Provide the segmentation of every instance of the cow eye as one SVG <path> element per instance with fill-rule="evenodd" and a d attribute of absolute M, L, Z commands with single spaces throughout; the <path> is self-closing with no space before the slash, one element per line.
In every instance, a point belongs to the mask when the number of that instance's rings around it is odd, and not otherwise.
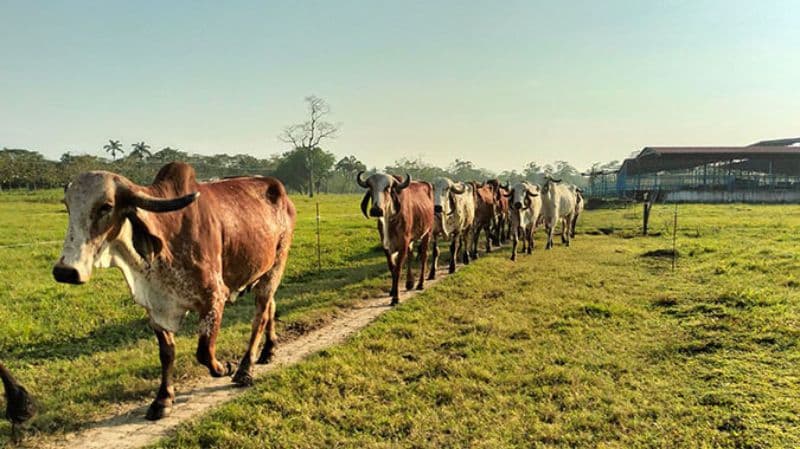
<path fill-rule="evenodd" d="M 110 203 L 106 203 L 99 207 L 97 212 L 99 217 L 105 216 L 106 215 L 112 211 L 113 207 Z"/>

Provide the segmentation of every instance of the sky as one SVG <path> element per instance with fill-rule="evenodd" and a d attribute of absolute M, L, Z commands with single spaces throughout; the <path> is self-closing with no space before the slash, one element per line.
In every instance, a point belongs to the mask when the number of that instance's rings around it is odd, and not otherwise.
<path fill-rule="evenodd" d="M 548 163 L 563 159 L 582 169 L 595 162 L 622 159 L 648 145 L 745 145 L 762 139 L 800 136 L 800 2 L 792 1 L 458 1 L 136 1 L 0 1 L 0 146 L 36 150 L 53 159 L 65 152 L 99 154 L 108 139 L 119 139 L 127 146 L 143 139 L 156 150 L 168 145 L 194 154 L 247 153 L 262 158 L 288 149 L 277 137 L 285 126 L 305 120 L 304 97 L 314 93 L 331 104 L 331 121 L 342 124 L 339 136 L 323 146 L 338 156 L 354 155 L 371 167 L 381 168 L 400 158 L 418 158 L 445 167 L 458 157 L 492 170 L 521 169 L 530 161 Z"/>

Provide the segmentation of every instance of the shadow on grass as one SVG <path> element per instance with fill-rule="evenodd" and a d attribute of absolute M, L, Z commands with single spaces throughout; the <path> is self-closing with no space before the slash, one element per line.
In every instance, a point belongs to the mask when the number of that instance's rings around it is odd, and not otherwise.
<path fill-rule="evenodd" d="M 130 345 L 142 339 L 155 339 L 147 318 L 143 318 L 99 327 L 87 336 L 44 341 L 31 345 L 4 348 L 4 352 L 11 357 L 27 361 L 37 361 L 57 359 L 72 359 L 98 352 L 109 351 L 119 347 Z M 323 270 L 322 272 L 308 272 L 282 284 L 278 291 L 277 300 L 277 314 L 284 315 L 318 304 L 314 294 L 335 290 L 373 278 L 380 276 L 387 272 L 385 261 L 380 260 L 375 263 L 356 267 L 340 267 Z M 223 328 L 251 321 L 253 312 L 252 293 L 227 306 L 222 324 Z M 182 325 L 179 335 L 190 336 L 196 334 L 197 314 L 191 313 Z"/>

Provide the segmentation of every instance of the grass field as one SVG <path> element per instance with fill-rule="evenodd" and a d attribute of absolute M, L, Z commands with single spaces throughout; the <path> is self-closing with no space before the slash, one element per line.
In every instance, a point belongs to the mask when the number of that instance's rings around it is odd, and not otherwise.
<path fill-rule="evenodd" d="M 637 236 L 641 211 L 631 209 L 587 211 L 573 245 L 507 261 L 507 250 L 483 258 L 428 291 L 382 316 L 377 323 L 341 347 L 330 349 L 298 365 L 270 373 L 241 398 L 182 428 L 178 435 L 158 446 L 174 447 L 795 447 L 800 445 L 800 392 L 797 366 L 800 311 L 800 208 L 793 206 L 680 206 L 677 270 L 659 250 L 671 248 L 672 206 L 655 206 L 651 222 L 655 237 Z M 6 329 L 0 337 L 3 359 L 43 404 L 44 412 L 34 421 L 32 433 L 48 434 L 74 428 L 115 408 L 115 402 L 151 398 L 158 383 L 158 347 L 148 328 L 143 309 L 132 304 L 121 276 L 115 271 L 97 271 L 91 283 L 80 287 L 60 286 L 50 279 L 50 268 L 60 250 L 60 241 L 67 220 L 57 192 L 0 195 L 0 317 Z M 316 272 L 313 202 L 297 198 L 299 222 L 285 284 L 278 294 L 281 336 L 299 333 L 325 322 L 351 299 L 389 290 L 384 259 L 378 249 L 373 223 L 359 216 L 357 197 L 321 197 L 323 273 Z M 247 296 L 227 309 L 220 344 L 223 358 L 235 358 L 243 351 L 253 306 Z M 178 388 L 206 372 L 193 361 L 195 317 L 190 317 L 178 341 Z"/>
<path fill-rule="evenodd" d="M 92 280 L 82 287 L 57 284 L 49 273 L 60 252 L 67 219 L 59 190 L 34 193 L 6 193 L 0 196 L 0 313 L 3 331 L 0 335 L 0 357 L 42 404 L 43 412 L 32 422 L 30 434 L 47 434 L 75 429 L 89 421 L 114 410 L 116 403 L 154 397 L 160 374 L 157 343 L 148 325 L 144 309 L 133 304 L 121 274 L 114 270 L 95 270 Z M 321 219 L 322 273 L 317 273 L 315 204 L 306 198 L 293 198 L 299 212 L 296 234 L 283 284 L 278 294 L 279 336 L 286 338 L 319 326 L 332 318 L 341 307 L 347 307 L 355 298 L 378 295 L 385 289 L 385 258 L 379 249 L 374 225 L 360 215 L 355 197 L 321 196 Z M 240 358 L 249 336 L 253 310 L 252 297 L 248 295 L 226 308 L 218 348 L 220 360 L 231 360 Z M 193 379 L 207 376 L 207 371 L 194 361 L 196 342 L 197 317 L 191 313 L 184 323 L 177 342 L 178 353 L 176 379 L 178 390 Z M 10 432 L 4 420 L 0 425 L 0 448 Z"/>

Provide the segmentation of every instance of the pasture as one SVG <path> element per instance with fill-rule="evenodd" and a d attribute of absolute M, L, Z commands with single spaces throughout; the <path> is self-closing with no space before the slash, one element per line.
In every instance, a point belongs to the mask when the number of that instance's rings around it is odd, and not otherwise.
<path fill-rule="evenodd" d="M 572 247 L 543 252 L 543 233 L 536 233 L 537 251 L 512 263 L 507 248 L 480 259 L 428 291 L 382 316 L 379 321 L 344 345 L 324 351 L 298 365 L 269 373 L 248 393 L 182 430 L 158 446 L 173 447 L 608 447 L 791 447 L 800 445 L 800 391 L 797 371 L 800 310 L 800 209 L 796 206 L 680 206 L 677 269 L 658 251 L 671 248 L 672 206 L 656 205 L 651 218 L 652 237 L 639 237 L 641 210 L 625 209 L 587 211 L 582 217 Z M 79 287 L 55 284 L 50 275 L 67 224 L 60 191 L 0 194 L 0 318 L 5 330 L 0 336 L 3 360 L 43 405 L 41 414 L 29 425 L 27 445 L 35 446 L 38 438 L 73 429 L 113 412 L 120 403 L 150 399 L 159 381 L 158 344 L 147 326 L 144 310 L 133 304 L 121 275 L 113 270 L 96 271 L 91 282 Z M 316 271 L 314 202 L 293 196 L 298 209 L 298 225 L 284 283 L 278 292 L 279 338 L 286 339 L 323 324 L 356 299 L 388 293 L 388 275 L 373 223 L 361 217 L 358 207 L 359 196 L 321 196 L 323 272 Z M 252 299 L 244 297 L 227 307 L 218 346 L 221 360 L 238 359 L 249 335 Z M 179 334 L 176 379 L 179 390 L 207 373 L 194 360 L 196 317 L 190 315 Z M 8 438 L 8 423 L 1 424 L 0 438 Z"/>

